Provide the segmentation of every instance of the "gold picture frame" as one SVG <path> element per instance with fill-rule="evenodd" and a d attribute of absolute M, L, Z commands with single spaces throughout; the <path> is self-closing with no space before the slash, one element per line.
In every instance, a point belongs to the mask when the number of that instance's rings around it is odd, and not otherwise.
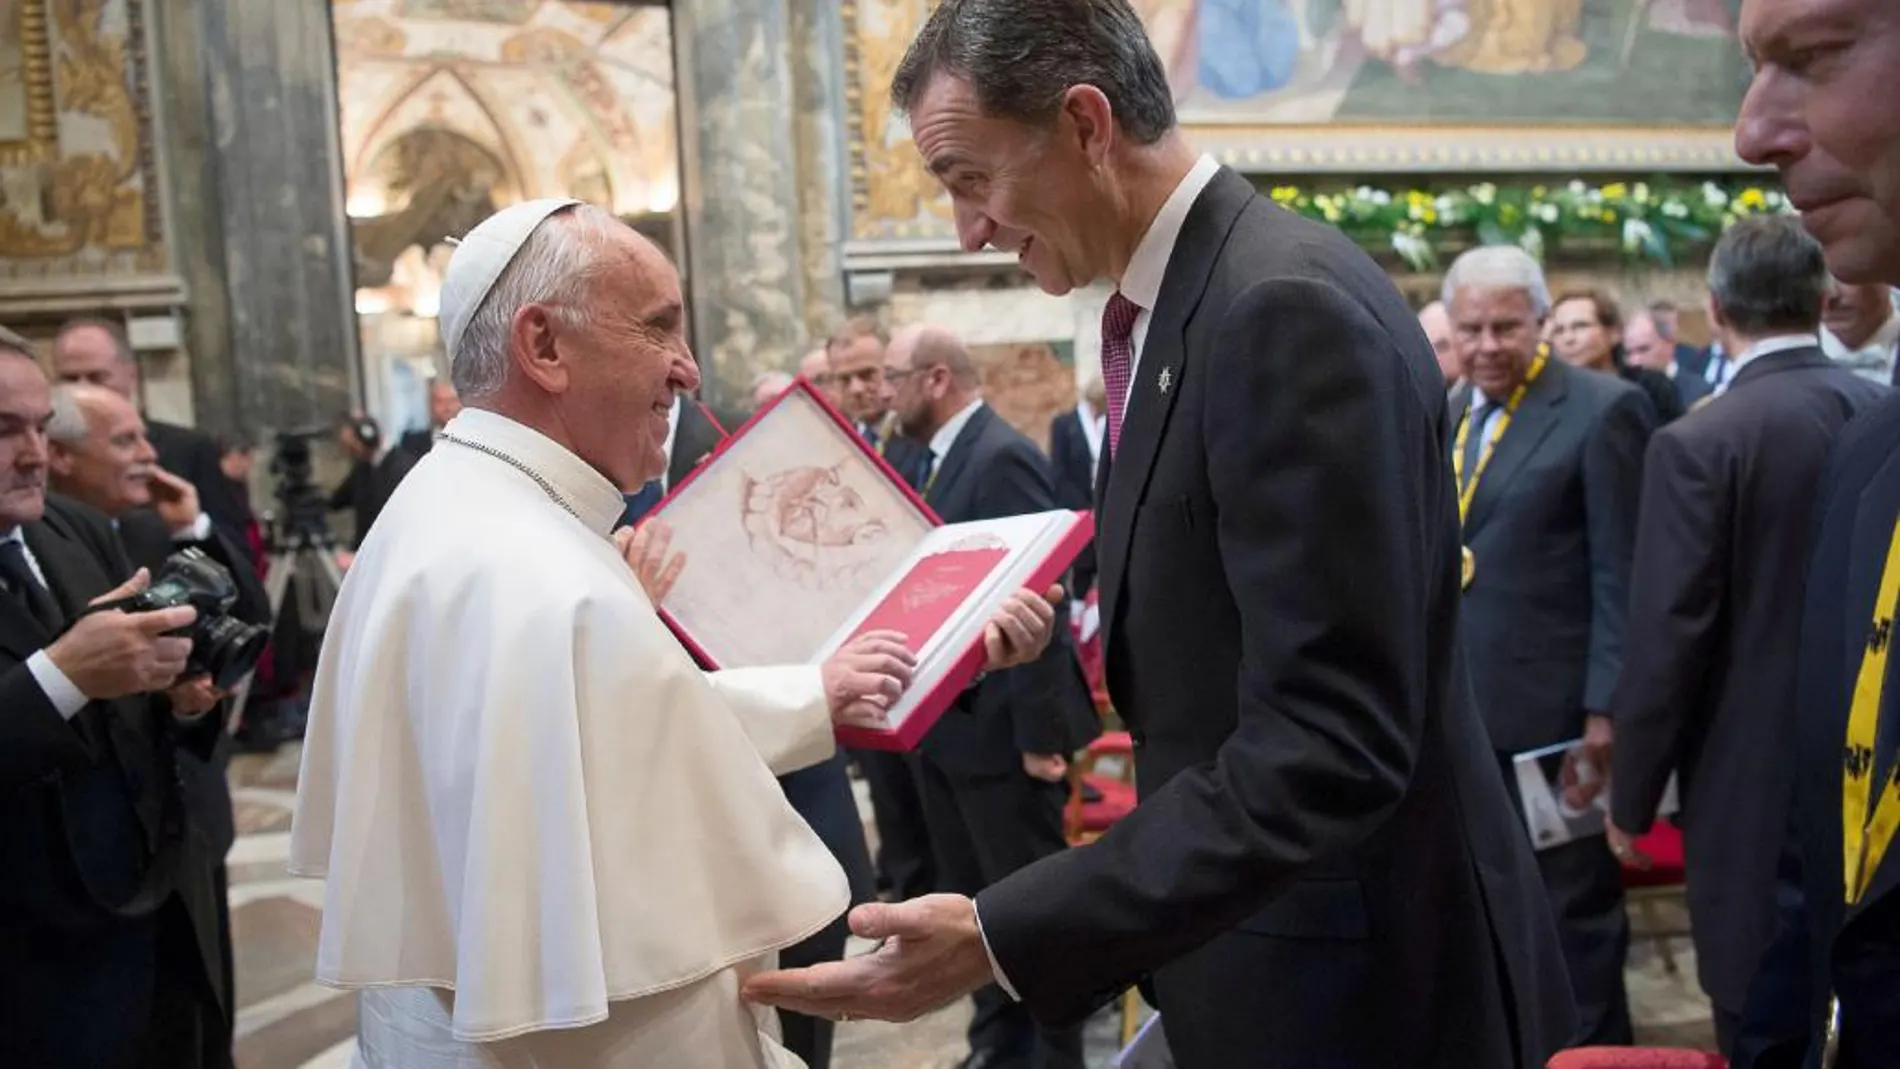
<path fill-rule="evenodd" d="M 50 31 L 45 0 L 0 0 L 0 166 L 17 166 L 50 160 L 57 154 L 58 136 Z"/>

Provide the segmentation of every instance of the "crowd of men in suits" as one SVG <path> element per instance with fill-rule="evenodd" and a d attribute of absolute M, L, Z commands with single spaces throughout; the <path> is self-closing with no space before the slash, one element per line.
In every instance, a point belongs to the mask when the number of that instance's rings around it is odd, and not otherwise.
<path fill-rule="evenodd" d="M 1419 317 L 1455 357 L 1444 365 L 1457 422 L 1446 440 L 1459 481 L 1467 570 L 1461 622 L 1478 705 L 1508 781 L 1517 756 L 1569 744 L 1563 781 L 1607 782 L 1608 835 L 1540 846 L 1537 856 L 1582 1020 L 1578 1043 L 1628 1044 L 1633 1037 L 1623 974 L 1629 943 L 1622 866 L 1648 864 L 1634 838 L 1651 830 L 1671 776 L 1678 776 L 1698 977 L 1712 1002 L 1720 1047 L 1733 1051 L 1755 965 L 1773 935 L 1777 854 L 1792 803 L 1793 680 L 1799 621 L 1795 614 L 1808 566 L 1814 500 L 1832 441 L 1852 417 L 1884 396 L 1893 353 L 1876 366 L 1837 361 L 1823 345 L 1827 311 L 1844 299 L 1819 246 L 1794 217 L 1762 217 L 1741 221 L 1716 245 L 1708 270 L 1711 347 L 1693 353 L 1677 346 L 1673 308 L 1659 303 L 1625 324 L 1613 298 L 1598 290 L 1552 297 L 1537 264 L 1514 248 L 1474 249 L 1450 267 L 1442 302 Z"/>

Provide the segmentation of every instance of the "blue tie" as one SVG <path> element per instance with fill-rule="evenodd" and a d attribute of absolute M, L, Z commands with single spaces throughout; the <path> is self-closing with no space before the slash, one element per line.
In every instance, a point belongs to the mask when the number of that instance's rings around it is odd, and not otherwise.
<path fill-rule="evenodd" d="M 638 492 L 623 495 L 627 508 L 620 521 L 619 526 L 629 526 L 637 523 L 659 503 L 664 495 L 661 481 L 656 479 L 645 484 Z"/>

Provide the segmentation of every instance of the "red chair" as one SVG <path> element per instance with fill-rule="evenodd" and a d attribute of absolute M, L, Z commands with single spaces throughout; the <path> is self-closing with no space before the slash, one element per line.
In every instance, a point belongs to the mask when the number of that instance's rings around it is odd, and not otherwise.
<path fill-rule="evenodd" d="M 1071 789 L 1064 816 L 1065 836 L 1071 846 L 1081 845 L 1094 840 L 1136 806 L 1136 794 L 1133 778 L 1133 749 L 1130 734 L 1118 731 L 1105 733 L 1090 744 L 1071 766 Z M 1109 758 L 1118 758 L 1121 766 L 1116 774 L 1104 774 L 1097 769 Z"/>
<path fill-rule="evenodd" d="M 1683 840 L 1679 828 L 1665 818 L 1655 822 L 1650 831 L 1634 840 L 1634 847 L 1652 860 L 1649 869 L 1641 869 L 1628 862 L 1623 863 L 1622 872 L 1627 902 L 1644 917 L 1645 929 L 1641 937 L 1654 942 L 1667 973 L 1677 975 L 1678 967 L 1670 946 L 1670 940 L 1688 936 L 1688 931 L 1663 927 L 1657 906 L 1664 899 L 1682 899 L 1686 891 L 1686 875 Z"/>
<path fill-rule="evenodd" d="M 1547 1061 L 1545 1069 L 1727 1069 L 1727 1060 L 1716 1054 L 1697 1050 L 1624 1047 L 1585 1047 L 1560 1052 Z"/>

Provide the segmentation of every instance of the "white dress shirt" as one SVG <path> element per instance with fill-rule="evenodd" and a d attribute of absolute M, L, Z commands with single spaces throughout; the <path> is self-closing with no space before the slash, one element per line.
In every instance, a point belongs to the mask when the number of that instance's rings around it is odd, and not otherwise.
<path fill-rule="evenodd" d="M 1078 399 L 1075 414 L 1080 425 L 1089 451 L 1092 472 L 1099 466 L 1102 446 L 1105 439 L 1106 427 L 1106 414 L 1096 413 L 1086 399 Z"/>
<path fill-rule="evenodd" d="M 1731 368 L 1723 379 L 1712 392 L 1711 396 L 1721 396 L 1731 387 L 1737 377 L 1748 364 L 1764 356 L 1801 348 L 1812 348 L 1820 345 L 1820 339 L 1815 333 L 1780 336 L 1764 339 L 1753 344 L 1733 359 Z"/>
<path fill-rule="evenodd" d="M 1219 163 L 1210 156 L 1202 155 L 1164 203 L 1136 248 L 1121 279 L 1119 293 L 1140 308 L 1131 332 L 1132 353 L 1129 382 L 1133 384 L 1168 265 L 1189 211 L 1219 169 Z M 1128 410 L 1124 404 L 1124 422 Z"/>
<path fill-rule="evenodd" d="M 28 669 L 59 715 L 68 721 L 83 708 L 89 700 L 42 649 L 29 656 L 25 663 Z M 17 542 L 22 548 L 28 567 L 51 596 L 51 586 L 30 547 L 25 541 L 20 528 L 16 526 L 0 537 L 0 543 Z"/>
<path fill-rule="evenodd" d="M 1850 349 L 1830 331 L 1823 330 L 1820 335 L 1821 346 L 1829 358 L 1852 369 L 1861 376 L 1885 385 L 1891 382 L 1896 358 L 1900 351 L 1900 312 L 1890 316 L 1882 326 L 1859 347 Z"/>
<path fill-rule="evenodd" d="M 1140 308 L 1131 332 L 1130 397 L 1124 400 L 1124 423 L 1133 400 L 1132 385 L 1168 266 L 1188 214 L 1198 198 L 1218 172 L 1220 164 L 1210 156 L 1202 155 L 1180 182 L 1153 219 L 1131 257 L 1120 282 L 1119 293 Z M 998 986 L 1015 1002 L 1021 999 L 1004 974 L 983 932 L 980 912 L 975 921 Z M 1091 446 L 1099 460 L 1099 435 L 1091 437 Z M 933 437 L 932 448 L 936 453 L 936 441 Z"/>

